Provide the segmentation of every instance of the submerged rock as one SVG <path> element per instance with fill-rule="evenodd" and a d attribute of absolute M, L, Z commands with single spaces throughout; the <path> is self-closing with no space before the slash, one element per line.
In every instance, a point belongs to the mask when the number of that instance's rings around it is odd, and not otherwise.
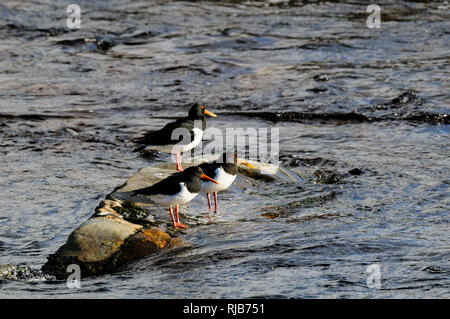
<path fill-rule="evenodd" d="M 315 170 L 314 174 L 316 178 L 316 182 L 320 184 L 333 184 L 338 183 L 342 181 L 343 177 L 340 173 L 334 171 L 328 170 Z"/>
<path fill-rule="evenodd" d="M 318 74 L 316 75 L 312 78 L 316 81 L 328 81 L 329 79 L 327 75 L 323 74 Z"/>
<path fill-rule="evenodd" d="M 392 108 L 396 108 L 400 107 L 409 103 L 415 103 L 419 105 L 423 103 L 423 99 L 419 96 L 418 92 L 413 90 L 409 90 L 405 92 L 404 92 L 395 98 L 390 101 L 390 102 L 383 104 L 386 107 Z"/>
<path fill-rule="evenodd" d="M 364 173 L 361 169 L 357 168 L 354 168 L 348 171 L 348 173 L 352 175 L 360 175 Z"/>
<path fill-rule="evenodd" d="M 15 265 L 9 264 L 0 265 L 0 279 L 12 280 L 33 281 L 51 281 L 56 280 L 56 277 L 45 273 L 41 270 L 35 270 L 31 269 L 28 265 L 24 264 L 19 264 Z"/>
<path fill-rule="evenodd" d="M 316 196 L 312 196 L 304 198 L 300 200 L 293 201 L 286 204 L 273 206 L 268 206 L 264 208 L 265 212 L 260 216 L 270 219 L 278 218 L 280 217 L 285 218 L 296 213 L 300 208 L 305 208 L 322 203 L 335 199 L 337 194 L 334 190 L 325 194 Z M 315 216 L 312 218 L 321 218 L 316 216 Z M 309 216 L 304 219 L 310 218 Z"/>

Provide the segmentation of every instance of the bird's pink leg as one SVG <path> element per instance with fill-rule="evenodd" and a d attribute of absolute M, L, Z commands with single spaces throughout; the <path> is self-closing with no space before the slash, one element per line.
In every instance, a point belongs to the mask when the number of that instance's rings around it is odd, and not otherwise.
<path fill-rule="evenodd" d="M 176 217 L 176 222 L 175 227 L 178 228 L 178 227 L 181 228 L 189 228 L 188 226 L 181 223 L 179 219 L 179 205 L 176 205 L 175 209 Z"/>
<path fill-rule="evenodd" d="M 183 171 L 181 164 L 181 153 L 179 152 L 177 152 L 176 157 L 176 170 L 181 172 L 182 171 Z"/>
<path fill-rule="evenodd" d="M 169 211 L 173 224 L 173 225 L 176 229 L 176 223 L 173 215 L 173 211 L 172 206 L 169 206 Z"/>
<path fill-rule="evenodd" d="M 215 213 L 218 213 L 218 205 L 217 192 L 214 192 L 215 209 Z"/>
<path fill-rule="evenodd" d="M 209 209 L 210 211 L 212 208 L 210 196 L 210 193 L 206 193 L 208 194 L 205 196 L 207 196 Z"/>

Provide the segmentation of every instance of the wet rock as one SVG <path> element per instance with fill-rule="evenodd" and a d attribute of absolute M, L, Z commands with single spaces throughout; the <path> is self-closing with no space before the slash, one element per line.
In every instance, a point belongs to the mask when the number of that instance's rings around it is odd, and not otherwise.
<path fill-rule="evenodd" d="M 180 238 L 173 238 L 165 231 L 156 227 L 144 228 L 143 226 L 131 223 L 119 217 L 116 217 L 112 214 L 101 217 L 96 217 L 92 218 L 83 224 L 70 235 L 65 245 L 61 247 L 53 254 L 49 256 L 46 264 L 42 267 L 42 271 L 53 275 L 60 279 L 64 279 L 68 276 L 67 267 L 72 264 L 77 264 L 80 268 L 82 277 L 102 274 L 112 272 L 116 270 L 121 266 L 129 262 L 166 248 L 179 246 L 183 243 Z"/>
<path fill-rule="evenodd" d="M 437 124 L 442 124 L 446 125 L 450 124 L 450 116 L 447 115 L 449 114 L 434 114 L 424 113 L 420 113 L 418 114 L 412 115 L 404 117 L 404 120 L 412 122 L 422 123 Z"/>
<path fill-rule="evenodd" d="M 337 165 L 335 160 L 318 157 L 310 158 L 301 158 L 297 155 L 280 155 L 280 160 L 284 165 L 292 167 L 307 166 L 333 166 Z"/>
<path fill-rule="evenodd" d="M 15 265 L 9 264 L 0 265 L 0 279 L 14 280 L 33 281 L 51 281 L 56 280 L 55 276 L 49 275 L 40 270 L 35 270 L 31 269 L 28 265 L 24 264 L 19 264 Z"/>
<path fill-rule="evenodd" d="M 423 102 L 423 101 L 419 96 L 418 92 L 412 90 L 408 90 L 392 100 L 388 103 L 384 105 L 389 105 L 392 107 L 398 107 L 405 104 L 414 102 L 419 104 Z"/>
<path fill-rule="evenodd" d="M 423 270 L 429 273 L 433 274 L 450 273 L 450 270 L 440 266 L 429 266 L 423 269 Z"/>
<path fill-rule="evenodd" d="M 116 201 L 113 207 L 114 211 L 118 213 L 123 219 L 132 223 L 137 224 L 144 226 L 160 226 L 161 222 L 156 221 L 153 215 L 149 214 L 149 212 L 128 201 L 124 201 L 119 204 Z"/>
<path fill-rule="evenodd" d="M 363 174 L 363 171 L 358 168 L 354 168 L 348 171 L 348 173 L 352 175 L 359 175 Z"/>
<path fill-rule="evenodd" d="M 0 119 L 3 120 L 16 120 L 37 121 L 44 121 L 50 119 L 70 119 L 75 117 L 71 115 L 46 114 L 10 114 L 0 113 Z"/>
<path fill-rule="evenodd" d="M 67 256 L 76 256 L 81 262 L 95 262 L 107 259 L 112 256 L 125 241 L 129 237 L 137 232 L 138 229 L 142 227 L 123 220 L 123 219 L 107 216 L 105 217 L 93 218 L 84 223 L 71 234 L 64 248 L 64 254 Z"/>
<path fill-rule="evenodd" d="M 353 112 L 345 113 L 314 113 L 292 112 L 281 111 L 277 112 L 233 112 L 228 114 L 249 117 L 257 117 L 266 120 L 274 122 L 298 122 L 309 121 L 332 122 L 352 122 L 356 123 L 371 122 L 378 119 L 370 118 L 362 114 L 357 113 Z"/>
<path fill-rule="evenodd" d="M 319 93 L 328 91 L 328 89 L 324 87 L 315 87 L 313 88 L 308 89 L 306 90 L 312 92 L 316 93 Z"/>
<path fill-rule="evenodd" d="M 373 107 L 379 110 L 395 109 L 403 107 L 410 104 L 419 105 L 423 104 L 423 100 L 416 91 L 412 90 L 409 90 L 402 93 L 398 96 L 394 98 L 390 101 L 389 102 L 375 105 Z"/>
<path fill-rule="evenodd" d="M 316 81 L 328 81 L 329 79 L 327 75 L 321 74 L 317 74 L 319 75 L 316 75 L 312 78 Z"/>
<path fill-rule="evenodd" d="M 316 182 L 322 184 L 331 184 L 338 183 L 343 180 L 343 176 L 342 175 L 336 172 L 328 170 L 315 170 L 314 174 L 316 178 Z"/>
<path fill-rule="evenodd" d="M 337 194 L 334 190 L 329 193 L 317 196 L 312 196 L 304 198 L 303 199 L 276 206 L 269 206 L 264 208 L 265 212 L 260 216 L 270 219 L 281 218 L 285 218 L 290 216 L 296 213 L 299 209 L 311 207 L 318 204 L 324 203 L 331 200 L 335 199 Z M 321 218 L 316 216 L 313 218 Z"/>
<path fill-rule="evenodd" d="M 17 22 L 12 22 L 5 25 L 0 28 L 0 34 L 3 39 L 7 38 L 16 37 L 31 41 L 32 40 L 42 37 L 55 36 L 64 34 L 69 32 L 69 30 L 62 28 L 57 28 L 53 27 L 47 28 L 40 28 L 36 26 L 29 26 L 21 24 Z M 2 10 L 4 8 L 2 5 Z"/>
<path fill-rule="evenodd" d="M 128 241 L 127 245 L 127 249 L 123 251 L 119 259 L 124 263 L 130 260 L 135 260 L 156 252 L 164 248 L 168 248 L 177 247 L 181 246 L 183 243 L 180 237 L 173 238 L 167 233 L 156 227 L 153 227 L 149 229 L 143 229 L 135 234 L 132 239 Z"/>
<path fill-rule="evenodd" d="M 85 41 L 86 43 L 94 45 L 93 46 L 93 50 L 94 50 L 101 53 L 105 53 L 111 48 L 116 45 L 116 40 L 114 37 L 105 35 L 106 36 L 98 36 L 94 38 L 86 38 Z"/>

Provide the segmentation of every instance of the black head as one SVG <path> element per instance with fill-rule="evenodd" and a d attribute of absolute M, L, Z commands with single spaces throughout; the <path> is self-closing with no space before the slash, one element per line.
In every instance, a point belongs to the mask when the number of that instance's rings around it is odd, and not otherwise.
<path fill-rule="evenodd" d="M 217 116 L 213 113 L 207 110 L 205 106 L 203 104 L 199 103 L 196 103 L 192 105 L 189 111 L 188 116 L 189 118 L 194 120 L 197 119 L 204 119 L 206 114 L 210 116 L 215 117 Z"/>
<path fill-rule="evenodd" d="M 203 175 L 203 171 L 200 167 L 196 166 L 191 166 L 191 167 L 184 169 L 182 173 L 181 174 L 187 179 L 201 179 L 199 178 Z"/>
<path fill-rule="evenodd" d="M 200 181 L 201 179 L 213 182 L 217 184 L 217 183 L 219 183 L 210 177 L 204 174 L 203 169 L 198 166 L 193 166 L 188 168 L 187 168 L 183 171 L 180 173 L 182 177 L 182 179 L 185 183 L 187 187 L 190 192 L 198 193 L 200 191 L 201 187 L 201 183 Z"/>

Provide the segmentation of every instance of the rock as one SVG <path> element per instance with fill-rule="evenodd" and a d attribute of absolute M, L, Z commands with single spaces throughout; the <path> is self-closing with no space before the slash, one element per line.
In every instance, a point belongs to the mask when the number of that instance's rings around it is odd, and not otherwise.
<path fill-rule="evenodd" d="M 328 89 L 324 87 L 313 87 L 315 88 L 310 88 L 306 90 L 312 92 L 316 93 L 320 93 L 328 91 Z"/>
<path fill-rule="evenodd" d="M 172 224 L 166 208 L 156 206 L 145 198 L 131 195 L 133 190 L 149 186 L 175 172 L 175 163 L 166 163 L 142 168 L 124 184 L 118 187 L 99 204 L 91 218 L 76 229 L 70 234 L 66 243 L 53 254 L 49 256 L 47 262 L 42 266 L 42 271 L 59 279 L 64 279 L 73 272 L 67 272 L 67 267 L 72 264 L 79 265 L 81 272 L 81 277 L 110 273 L 129 262 L 162 250 L 182 246 L 183 242 L 178 231 L 173 231 Z M 256 170 L 240 167 L 240 172 L 255 179 L 273 180 L 279 171 L 284 178 L 293 178 L 288 172 L 272 165 L 248 161 L 260 169 Z M 200 161 L 194 161 L 191 165 L 202 163 Z M 190 166 L 183 163 L 185 168 Z"/>
<path fill-rule="evenodd" d="M 268 212 L 262 214 L 261 216 L 271 219 L 280 217 L 285 218 L 298 212 L 299 209 L 302 208 L 310 207 L 315 204 L 320 203 L 324 203 L 328 201 L 336 199 L 336 191 L 331 191 L 326 194 L 315 196 L 311 196 L 303 198 L 300 200 L 293 201 L 286 204 L 281 205 L 269 206 L 263 209 Z M 308 217 L 307 216 L 302 218 L 302 219 L 306 220 L 311 217 Z M 316 216 L 315 216 L 312 218 L 321 218 Z"/>
<path fill-rule="evenodd" d="M 140 231 L 128 241 L 126 249 L 121 253 L 120 260 L 124 263 L 130 260 L 135 260 L 156 252 L 164 248 L 180 247 L 183 244 L 182 239 L 178 237 L 177 238 L 173 238 L 167 233 L 156 227 L 149 229 L 143 229 Z"/>
<path fill-rule="evenodd" d="M 163 230 L 156 227 L 144 228 L 143 226 L 131 223 L 121 218 L 108 215 L 103 217 L 96 217 L 92 218 L 83 224 L 71 233 L 65 245 L 61 247 L 53 254 L 49 256 L 46 264 L 42 267 L 42 271 L 55 276 L 59 279 L 64 279 L 71 273 L 67 273 L 67 266 L 71 264 L 77 264 L 80 268 L 82 277 L 102 274 L 112 272 L 126 263 L 156 252 L 166 248 L 178 246 L 182 244 L 181 238 L 173 238 Z"/>
<path fill-rule="evenodd" d="M 358 168 L 354 168 L 348 171 L 348 173 L 352 175 L 356 175 L 355 176 L 363 174 L 363 171 Z"/>
<path fill-rule="evenodd" d="M 90 218 L 105 216 L 120 218 L 132 223 L 147 227 L 150 226 L 159 226 L 161 223 L 161 221 L 156 221 L 153 215 L 152 215 L 146 210 L 138 206 L 134 203 L 126 200 L 122 200 L 113 198 L 111 194 L 106 197 L 108 198 L 104 200 L 96 207 L 94 215 Z"/>
<path fill-rule="evenodd" d="M 68 257 L 75 257 L 82 262 L 96 262 L 104 260 L 111 257 L 124 243 L 126 239 L 137 232 L 142 226 L 133 224 L 119 218 L 107 217 L 92 218 L 73 231 L 64 247 L 63 254 Z"/>
<path fill-rule="evenodd" d="M 316 178 L 316 182 L 320 184 L 331 184 L 338 183 L 342 181 L 343 177 L 340 173 L 334 171 L 328 170 L 315 170 L 314 174 Z"/>
<path fill-rule="evenodd" d="M 329 79 L 327 75 L 323 74 L 318 74 L 316 75 L 312 78 L 316 81 L 328 81 Z"/>

